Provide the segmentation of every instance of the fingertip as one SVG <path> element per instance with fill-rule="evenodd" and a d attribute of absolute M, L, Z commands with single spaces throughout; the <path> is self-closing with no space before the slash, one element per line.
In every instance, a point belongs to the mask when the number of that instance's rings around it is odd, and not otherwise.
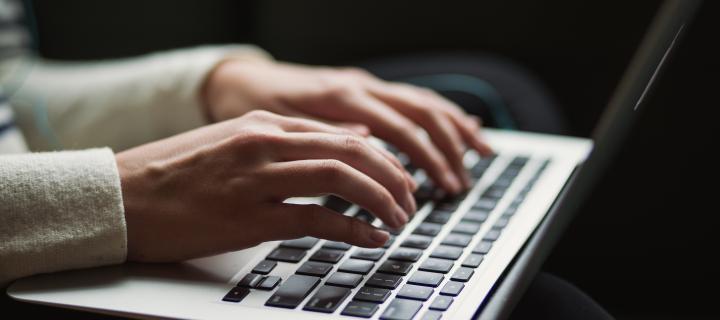
<path fill-rule="evenodd" d="M 452 194 L 456 194 L 460 192 L 462 188 L 461 184 L 455 173 L 448 171 L 443 177 L 444 181 L 447 186 L 447 191 L 451 192 Z"/>
<path fill-rule="evenodd" d="M 418 185 L 416 181 L 414 179 L 412 175 L 410 175 L 406 170 L 404 173 L 406 177 L 408 184 L 408 185 L 412 192 L 416 191 L 418 189 Z"/>
<path fill-rule="evenodd" d="M 370 238 L 374 244 L 378 244 L 376 245 L 381 246 L 383 245 L 389 240 L 390 236 L 388 232 L 380 229 L 374 228 L 370 235 Z"/>

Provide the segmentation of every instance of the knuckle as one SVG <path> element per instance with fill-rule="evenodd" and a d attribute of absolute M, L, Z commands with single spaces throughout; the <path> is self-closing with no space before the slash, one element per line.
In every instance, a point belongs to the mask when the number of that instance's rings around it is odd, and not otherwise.
<path fill-rule="evenodd" d="M 338 69 L 342 72 L 350 76 L 365 78 L 368 78 L 372 77 L 372 74 L 365 70 L 361 68 L 355 67 L 345 67 Z"/>
<path fill-rule="evenodd" d="M 324 180 L 332 182 L 337 181 L 341 181 L 346 174 L 346 165 L 342 162 L 338 160 L 333 159 L 329 159 L 321 162 L 319 170 L 319 174 Z"/>
<path fill-rule="evenodd" d="M 354 156 L 358 156 L 364 154 L 367 146 L 365 141 L 359 137 L 355 136 L 346 136 L 342 138 L 343 140 L 343 146 L 344 150 Z"/>
<path fill-rule="evenodd" d="M 246 117 L 253 119 L 264 120 L 269 119 L 274 116 L 274 114 L 268 111 L 264 110 L 252 110 L 246 114 Z"/>
<path fill-rule="evenodd" d="M 254 154 L 269 150 L 273 145 L 277 145 L 283 141 L 283 138 L 277 133 L 265 131 L 258 128 L 248 128 L 239 131 L 232 136 L 232 145 L 237 148 L 248 152 Z"/>
<path fill-rule="evenodd" d="M 324 94 L 325 98 L 331 101 L 343 101 L 350 98 L 355 96 L 358 92 L 358 88 L 354 85 L 349 82 L 345 81 L 339 81 L 336 79 L 333 81 L 329 81 L 325 84 L 324 89 Z"/>

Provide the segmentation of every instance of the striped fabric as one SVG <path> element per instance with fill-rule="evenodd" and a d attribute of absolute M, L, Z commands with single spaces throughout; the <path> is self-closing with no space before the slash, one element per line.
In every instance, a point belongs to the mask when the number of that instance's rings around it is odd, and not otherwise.
<path fill-rule="evenodd" d="M 30 37 L 26 30 L 20 22 L 23 15 L 23 9 L 20 2 L 12 0 L 0 0 L 0 58 L 6 61 L 14 58 L 24 53 L 28 46 Z M 24 140 L 20 132 L 15 126 L 13 119 L 13 112 L 10 106 L 5 90 L 8 82 L 13 80 L 11 75 L 0 74 L 0 79 L 4 80 L 0 84 L 0 154 L 7 153 L 16 153 L 27 152 L 27 148 Z M 1 68 L 0 72 L 5 72 L 5 68 Z"/>

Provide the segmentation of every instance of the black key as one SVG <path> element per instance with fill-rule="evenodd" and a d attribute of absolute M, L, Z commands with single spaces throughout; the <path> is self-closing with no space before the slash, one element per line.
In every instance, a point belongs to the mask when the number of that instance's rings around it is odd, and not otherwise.
<path fill-rule="evenodd" d="M 280 247 L 285 247 L 292 248 L 308 250 L 312 248 L 319 240 L 319 239 L 312 237 L 304 237 L 298 239 L 286 240 L 280 243 Z"/>
<path fill-rule="evenodd" d="M 432 242 L 433 238 L 425 236 L 412 234 L 405 239 L 401 245 L 403 247 L 407 247 L 421 249 L 425 249 L 430 246 L 431 242 Z"/>
<path fill-rule="evenodd" d="M 440 292 L 441 295 L 453 296 L 457 296 L 463 289 L 465 285 L 463 282 L 448 281 L 443 287 Z"/>
<path fill-rule="evenodd" d="M 523 166 L 529 161 L 529 157 L 525 156 L 516 156 L 511 162 L 509 165 L 510 166 L 514 166 L 521 167 Z"/>
<path fill-rule="evenodd" d="M 388 259 L 395 260 L 415 262 L 422 256 L 423 252 L 422 250 L 410 248 L 397 248 L 389 257 Z"/>
<path fill-rule="evenodd" d="M 419 225 L 416 228 L 413 232 L 413 234 L 416 234 L 430 236 L 436 236 L 441 230 L 443 226 L 444 225 L 433 223 L 428 222 L 424 222 Z"/>
<path fill-rule="evenodd" d="M 368 318 L 372 317 L 375 312 L 379 309 L 379 305 L 374 303 L 359 301 L 350 301 L 344 309 L 341 314 L 342 315 L 360 317 Z"/>
<path fill-rule="evenodd" d="M 235 287 L 229 291 L 223 298 L 222 300 L 228 302 L 232 302 L 237 303 L 242 301 L 250 292 L 251 291 L 247 288 L 239 287 Z"/>
<path fill-rule="evenodd" d="M 394 289 L 402 282 L 403 278 L 400 276 L 380 273 L 376 273 L 370 277 L 365 284 L 367 286 L 390 289 Z"/>
<path fill-rule="evenodd" d="M 364 260 L 377 261 L 385 254 L 385 250 L 381 248 L 369 249 L 361 248 L 357 248 L 351 256 L 351 258 L 360 259 Z"/>
<path fill-rule="evenodd" d="M 500 176 L 493 184 L 492 186 L 497 187 L 504 188 L 508 188 L 512 183 L 514 179 L 514 177 L 512 177 Z"/>
<path fill-rule="evenodd" d="M 266 275 L 268 274 L 276 267 L 277 263 L 276 261 L 266 260 L 264 260 L 260 262 L 253 268 L 252 272 L 258 274 Z"/>
<path fill-rule="evenodd" d="M 433 288 L 428 287 L 409 284 L 405 284 L 399 291 L 396 296 L 399 298 L 403 298 L 426 301 L 433 293 Z"/>
<path fill-rule="evenodd" d="M 451 212 L 439 211 L 433 211 L 425 218 L 424 222 L 427 222 L 439 224 L 445 224 L 452 217 L 452 213 Z"/>
<path fill-rule="evenodd" d="M 498 199 L 502 198 L 506 190 L 505 188 L 501 188 L 496 186 L 489 187 L 482 195 L 483 198 L 489 198 L 498 200 Z"/>
<path fill-rule="evenodd" d="M 453 261 L 442 259 L 428 258 L 420 265 L 419 270 L 442 273 L 444 274 L 450 271 L 454 265 Z"/>
<path fill-rule="evenodd" d="M 320 278 L 295 274 L 290 276 L 270 298 L 266 301 L 265 305 L 270 306 L 288 308 L 296 308 L 320 282 Z"/>
<path fill-rule="evenodd" d="M 419 319 L 422 320 L 440 320 L 442 316 L 442 312 L 433 310 L 429 310 Z"/>
<path fill-rule="evenodd" d="M 249 273 L 250 274 L 246 274 L 238 283 L 237 286 L 240 287 L 253 288 L 257 286 L 260 282 L 262 280 L 262 276 L 257 274 Z"/>
<path fill-rule="evenodd" d="M 396 236 L 400 234 L 401 234 L 404 229 L 405 228 L 393 228 L 384 224 L 380 226 L 380 229 L 387 231 L 390 235 L 392 235 Z"/>
<path fill-rule="evenodd" d="M 340 250 L 346 250 L 351 249 L 352 245 L 342 242 L 332 241 L 327 241 L 323 244 L 322 248 Z"/>
<path fill-rule="evenodd" d="M 353 273 L 361 274 L 365 275 L 374 267 L 374 263 L 370 261 L 366 261 L 354 259 L 347 259 L 338 269 L 338 271 Z"/>
<path fill-rule="evenodd" d="M 471 254 L 463 261 L 462 266 L 465 267 L 475 268 L 480 265 L 484 258 L 484 256 L 480 254 Z"/>
<path fill-rule="evenodd" d="M 479 223 L 486 221 L 489 215 L 488 211 L 482 210 L 471 210 L 465 214 L 463 218 L 463 220 Z"/>
<path fill-rule="evenodd" d="M 422 302 L 404 299 L 394 299 L 383 313 L 379 319 L 386 320 L 411 320 L 415 316 L 422 306 Z"/>
<path fill-rule="evenodd" d="M 412 263 L 408 262 L 401 261 L 387 260 L 379 267 L 377 271 L 379 272 L 392 274 L 405 275 L 412 269 L 413 265 Z"/>
<path fill-rule="evenodd" d="M 331 263 L 336 263 L 341 260 L 344 255 L 344 251 L 327 249 L 319 249 L 308 259 L 315 261 Z"/>
<path fill-rule="evenodd" d="M 328 279 L 325 284 L 327 285 L 342 286 L 342 287 L 355 288 L 363 279 L 363 275 L 341 272 L 336 272 L 331 275 Z"/>
<path fill-rule="evenodd" d="M 313 276 L 320 277 L 324 277 L 332 270 L 333 266 L 332 264 L 311 261 L 307 261 L 296 270 L 297 274 Z"/>
<path fill-rule="evenodd" d="M 308 251 L 298 249 L 286 248 L 277 248 L 271 252 L 265 259 L 274 260 L 288 262 L 292 263 L 296 263 L 303 259 Z"/>
<path fill-rule="evenodd" d="M 256 288 L 260 290 L 264 290 L 269 291 L 274 289 L 281 282 L 281 278 L 277 276 L 266 276 L 265 278 L 264 276 L 262 281 Z"/>
<path fill-rule="evenodd" d="M 439 273 L 420 271 L 415 271 L 408 281 L 408 283 L 417 285 L 433 287 L 437 287 L 444 279 L 443 274 Z"/>
<path fill-rule="evenodd" d="M 452 281 L 467 282 L 471 278 L 474 273 L 474 269 L 463 267 L 459 267 L 453 274 L 451 278 Z"/>
<path fill-rule="evenodd" d="M 339 197 L 335 196 L 328 196 L 324 205 L 323 206 L 327 208 L 340 213 L 344 213 L 352 204 L 349 202 Z"/>
<path fill-rule="evenodd" d="M 334 312 L 337 308 L 349 295 L 351 291 L 350 289 L 346 288 L 324 285 L 313 295 L 303 309 L 304 310 L 319 312 L 330 313 Z"/>
<path fill-rule="evenodd" d="M 357 293 L 352 300 L 358 300 L 371 302 L 378 303 L 382 303 L 391 295 L 391 290 L 382 288 L 377 288 L 365 286 L 364 285 Z"/>
<path fill-rule="evenodd" d="M 355 218 L 363 221 L 369 223 L 367 224 L 371 224 L 375 221 L 375 216 L 371 213 L 364 209 L 360 209 L 354 216 Z"/>
<path fill-rule="evenodd" d="M 504 212 L 502 216 L 503 217 L 512 217 L 516 212 L 518 207 L 517 205 L 513 205 L 511 204 Z"/>
<path fill-rule="evenodd" d="M 470 220 L 462 220 L 453 228 L 452 232 L 472 235 L 476 234 L 479 230 L 481 226 L 481 224 L 469 221 Z"/>
<path fill-rule="evenodd" d="M 463 252 L 462 248 L 441 245 L 435 248 L 435 250 L 431 253 L 430 257 L 437 258 L 453 260 L 457 259 L 461 256 Z"/>
<path fill-rule="evenodd" d="M 519 173 L 521 171 L 522 167 L 509 166 L 509 167 L 504 170 L 501 175 L 503 177 L 511 178 L 515 178 Z"/>
<path fill-rule="evenodd" d="M 463 234 L 455 233 L 450 233 L 443 239 L 442 244 L 460 247 L 464 247 L 468 245 L 472 240 L 472 236 Z"/>
<path fill-rule="evenodd" d="M 444 311 L 448 309 L 452 303 L 454 299 L 451 297 L 447 296 L 439 295 L 433 301 L 429 307 L 429 308 L 433 310 Z"/>
<path fill-rule="evenodd" d="M 493 229 L 501 229 L 505 228 L 508 224 L 510 219 L 508 218 L 510 217 L 500 217 L 495 223 L 493 226 Z"/>
<path fill-rule="evenodd" d="M 487 232 L 483 238 L 483 241 L 494 241 L 498 239 L 501 234 L 502 230 L 493 228 Z"/>
<path fill-rule="evenodd" d="M 473 205 L 473 209 L 475 209 L 487 211 L 492 211 L 495 207 L 497 203 L 497 200 L 488 198 L 481 198 Z"/>
<path fill-rule="evenodd" d="M 476 245 L 472 252 L 474 253 L 481 254 L 487 254 L 490 250 L 492 247 L 493 243 L 491 242 L 486 241 L 482 241 Z"/>
<path fill-rule="evenodd" d="M 388 248 L 393 244 L 397 236 L 390 234 L 390 236 L 388 240 L 383 246 L 383 248 L 387 249 Z"/>
<path fill-rule="evenodd" d="M 495 158 L 493 155 L 492 157 L 488 157 L 480 159 L 471 169 L 471 173 L 475 176 L 481 176 L 485 171 L 492 163 L 492 162 Z"/>
<path fill-rule="evenodd" d="M 452 212 L 456 210 L 459 206 L 460 202 L 450 201 L 446 201 L 444 202 L 440 202 L 435 205 L 435 209 Z"/>

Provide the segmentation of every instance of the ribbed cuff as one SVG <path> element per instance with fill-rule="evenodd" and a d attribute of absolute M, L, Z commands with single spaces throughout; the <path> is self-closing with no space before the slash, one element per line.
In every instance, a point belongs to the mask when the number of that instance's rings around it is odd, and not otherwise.
<path fill-rule="evenodd" d="M 22 277 L 41 273 L 122 263 L 126 260 L 127 248 L 126 230 L 119 177 L 113 152 L 109 148 L 78 151 L 40 153 L 0 156 L 0 257 L 0 284 Z"/>

